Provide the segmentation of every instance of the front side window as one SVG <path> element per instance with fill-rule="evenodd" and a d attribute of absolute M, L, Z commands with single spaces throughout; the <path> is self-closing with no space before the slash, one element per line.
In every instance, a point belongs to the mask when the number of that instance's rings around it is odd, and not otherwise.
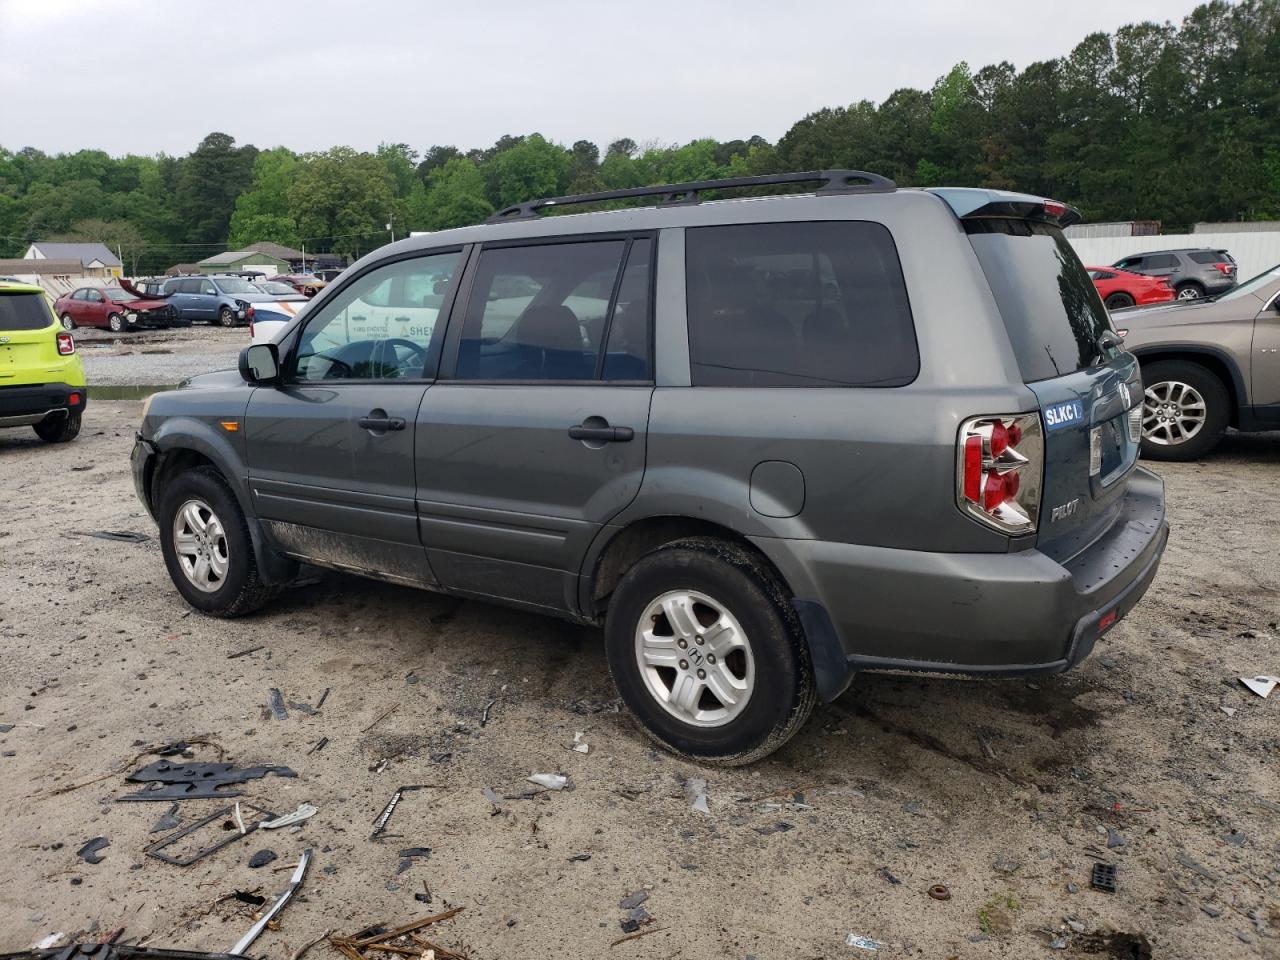
<path fill-rule="evenodd" d="M 459 379 L 498 381 L 578 381 L 598 379 L 618 278 L 629 249 L 652 241 L 611 239 L 603 240 L 486 249 L 481 253 L 462 331 L 457 370 Z M 640 338 L 647 339 L 647 312 L 638 322 L 646 329 Z M 648 287 L 646 261 L 644 291 Z"/>
<path fill-rule="evenodd" d="M 900 386 L 911 382 L 919 371 L 919 355 L 903 275 L 892 237 L 882 224 L 853 221 L 756 224 L 694 228 L 686 231 L 686 273 L 691 379 L 697 386 Z"/>
<path fill-rule="evenodd" d="M 199 282 L 198 293 L 205 295 L 214 295 L 216 291 L 212 281 L 204 280 Z"/>
<path fill-rule="evenodd" d="M 310 318 L 299 342 L 294 373 L 295 381 L 419 379 L 434 375 L 444 326 L 437 321 L 460 258 L 460 252 L 449 252 L 398 261 L 373 270 L 348 285 Z"/>
<path fill-rule="evenodd" d="M 96 290 L 89 290 L 86 295 L 86 299 L 92 302 L 102 302 L 103 298 L 100 292 Z"/>

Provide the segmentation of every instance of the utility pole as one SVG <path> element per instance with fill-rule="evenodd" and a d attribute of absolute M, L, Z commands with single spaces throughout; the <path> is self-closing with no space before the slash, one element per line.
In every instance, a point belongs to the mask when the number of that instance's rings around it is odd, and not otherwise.
<path fill-rule="evenodd" d="M 390 242 L 394 243 L 394 221 L 393 216 L 389 216 L 386 228 L 390 234 Z"/>

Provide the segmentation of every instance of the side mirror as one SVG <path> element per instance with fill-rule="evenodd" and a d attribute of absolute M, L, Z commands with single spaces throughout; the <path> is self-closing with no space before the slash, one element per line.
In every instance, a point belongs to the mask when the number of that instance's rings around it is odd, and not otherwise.
<path fill-rule="evenodd" d="M 246 382 L 256 384 L 277 384 L 280 378 L 280 369 L 278 349 L 276 343 L 263 343 L 249 346 L 242 350 L 239 357 L 239 372 Z"/>

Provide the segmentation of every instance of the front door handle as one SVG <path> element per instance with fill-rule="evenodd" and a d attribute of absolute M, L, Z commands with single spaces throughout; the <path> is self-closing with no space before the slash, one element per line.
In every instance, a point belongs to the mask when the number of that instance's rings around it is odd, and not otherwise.
<path fill-rule="evenodd" d="M 384 411 L 376 410 L 367 415 L 358 419 L 357 424 L 360 428 L 373 431 L 403 430 L 406 426 L 406 420 L 402 417 L 391 417 L 386 415 Z"/>
<path fill-rule="evenodd" d="M 600 442 L 630 442 L 634 437 L 634 430 L 629 427 L 595 426 L 589 426 L 582 424 L 568 428 L 569 437 L 576 440 Z"/>

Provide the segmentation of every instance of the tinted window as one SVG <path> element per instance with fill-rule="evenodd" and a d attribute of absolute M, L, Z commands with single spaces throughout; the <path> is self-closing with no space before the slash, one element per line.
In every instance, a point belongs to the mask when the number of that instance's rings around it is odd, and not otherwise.
<path fill-rule="evenodd" d="M 42 295 L 31 293 L 18 293 L 8 294 L 0 293 L 0 330 L 38 330 L 50 325 L 51 318 Z"/>
<path fill-rule="evenodd" d="M 1098 353 L 1097 338 L 1110 327 L 1105 308 L 1069 243 L 1057 227 L 1038 222 L 1003 220 L 965 220 L 965 227 L 998 306 L 1025 383 L 1064 375 L 1092 365 Z"/>
<path fill-rule="evenodd" d="M 1120 269 L 1134 271 L 1142 268 L 1143 264 L 1143 258 L 1139 257 L 1133 257 L 1120 260 L 1114 265 Z"/>
<path fill-rule="evenodd" d="M 919 370 L 919 358 L 906 289 L 893 240 L 883 225 L 863 222 L 818 222 L 706 227 L 686 230 L 688 318 L 692 383 L 711 386 L 897 386 L 912 382 Z"/>
<path fill-rule="evenodd" d="M 620 284 L 612 318 L 609 324 L 603 368 L 603 378 L 607 380 L 651 380 L 651 322 L 650 297 L 652 241 L 648 239 L 638 239 L 632 245 Z"/>
<path fill-rule="evenodd" d="M 1163 255 L 1153 255 L 1145 257 L 1143 263 L 1143 268 L 1156 270 L 1169 269 L 1176 269 L 1179 265 L 1177 255 L 1165 254 Z"/>
<path fill-rule="evenodd" d="M 1224 260 L 1223 251 L 1195 251 L 1188 255 L 1191 260 L 1199 264 L 1207 265 L 1222 262 L 1231 262 Z"/>
<path fill-rule="evenodd" d="M 399 261 L 371 271 L 353 282 L 316 312 L 308 321 L 300 341 L 295 367 L 296 381 L 347 379 L 418 379 L 435 372 L 443 326 L 437 322 L 444 295 L 422 292 L 443 282 L 446 289 L 454 275 L 460 255 L 455 252 Z"/>
<path fill-rule="evenodd" d="M 628 243 L 616 240 L 486 249 L 481 254 L 465 318 L 457 370 L 458 378 L 489 380 L 594 380 L 607 319 L 610 295 Z"/>

